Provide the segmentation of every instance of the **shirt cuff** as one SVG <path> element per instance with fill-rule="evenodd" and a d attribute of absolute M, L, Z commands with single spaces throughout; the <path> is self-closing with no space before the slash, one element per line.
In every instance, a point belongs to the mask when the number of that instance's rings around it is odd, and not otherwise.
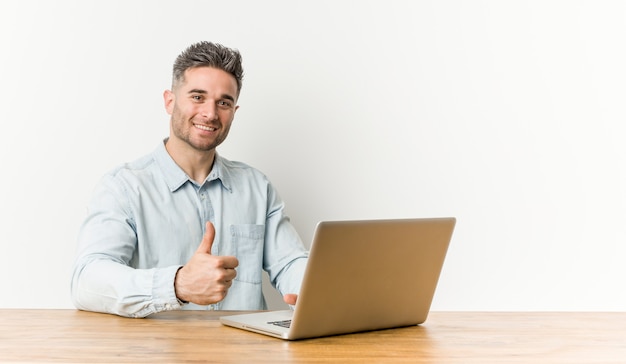
<path fill-rule="evenodd" d="M 176 274 L 182 266 L 178 265 L 179 266 L 172 266 L 164 268 L 156 269 L 153 279 L 153 298 L 154 308 L 159 312 L 180 309 L 186 302 L 180 300 L 176 297 L 174 285 Z"/>

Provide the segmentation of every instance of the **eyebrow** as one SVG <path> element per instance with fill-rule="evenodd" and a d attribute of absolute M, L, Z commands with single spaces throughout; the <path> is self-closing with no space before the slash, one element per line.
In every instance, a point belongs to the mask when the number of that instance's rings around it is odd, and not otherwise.
<path fill-rule="evenodd" d="M 205 94 L 209 93 L 205 90 L 199 89 L 192 89 L 187 93 L 190 94 L 196 93 L 199 94 Z M 224 99 L 226 99 L 234 102 L 235 100 L 236 99 L 232 96 L 228 94 L 224 94 L 219 98 Z"/>

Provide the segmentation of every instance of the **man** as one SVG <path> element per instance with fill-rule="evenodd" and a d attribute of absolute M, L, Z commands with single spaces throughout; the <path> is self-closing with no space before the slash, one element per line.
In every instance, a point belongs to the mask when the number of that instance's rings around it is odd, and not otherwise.
<path fill-rule="evenodd" d="M 262 270 L 267 271 L 271 282 L 283 295 L 285 302 L 295 305 L 308 254 L 284 211 L 284 205 L 274 188 L 264 175 L 243 163 L 229 161 L 216 153 L 216 149 L 226 138 L 238 107 L 237 102 L 241 90 L 243 73 L 240 52 L 211 42 L 200 42 L 192 45 L 177 57 L 173 69 L 172 89 L 163 93 L 165 108 L 170 117 L 170 135 L 150 154 L 133 162 L 120 166 L 104 176 L 97 186 L 78 238 L 78 253 L 72 277 L 72 300 L 78 309 L 110 313 L 130 317 L 142 317 L 165 310 L 186 309 L 258 310 L 267 308 L 262 292 Z"/>

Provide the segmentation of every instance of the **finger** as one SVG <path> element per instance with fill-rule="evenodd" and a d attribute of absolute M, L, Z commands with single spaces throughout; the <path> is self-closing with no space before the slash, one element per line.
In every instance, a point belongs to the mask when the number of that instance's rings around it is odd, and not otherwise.
<path fill-rule="evenodd" d="M 233 256 L 221 256 L 221 263 L 223 268 L 225 269 L 229 269 L 234 270 L 237 266 L 238 268 L 239 263 L 237 258 Z"/>
<path fill-rule="evenodd" d="M 223 274 L 221 278 L 224 281 L 231 281 L 236 278 L 237 274 L 236 270 L 234 269 L 225 268 L 223 272 Z"/>
<path fill-rule="evenodd" d="M 290 305 L 295 305 L 297 300 L 298 295 L 294 294 L 285 294 L 283 297 L 284 302 Z"/>
<path fill-rule="evenodd" d="M 210 221 L 206 221 L 206 228 L 205 233 L 201 242 L 197 249 L 197 253 L 211 254 L 212 245 L 214 240 L 215 234 L 215 230 L 213 225 Z"/>

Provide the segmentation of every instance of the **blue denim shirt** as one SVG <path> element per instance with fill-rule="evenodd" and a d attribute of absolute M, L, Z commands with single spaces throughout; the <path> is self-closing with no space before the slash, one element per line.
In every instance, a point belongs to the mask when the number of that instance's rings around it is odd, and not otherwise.
<path fill-rule="evenodd" d="M 229 161 L 217 155 L 211 172 L 203 184 L 199 185 L 188 177 L 169 155 L 163 143 L 152 153 L 131 163 L 120 166 L 104 176 L 97 186 L 88 208 L 88 214 L 79 232 L 77 258 L 74 265 L 71 288 L 73 302 L 78 309 L 117 314 L 130 317 L 143 317 L 157 312 L 182 308 L 193 309 L 254 310 L 267 309 L 262 290 L 262 271 L 267 271 L 271 282 L 282 294 L 298 293 L 307 260 L 308 253 L 284 211 L 284 204 L 267 178 L 257 170 L 242 163 Z M 203 306 L 182 303 L 175 297 L 174 280 L 177 270 L 191 258 L 201 241 L 207 219 L 215 225 L 216 233 L 212 251 L 213 255 L 231 255 L 238 258 L 237 276 L 224 300 L 213 305 Z"/>

